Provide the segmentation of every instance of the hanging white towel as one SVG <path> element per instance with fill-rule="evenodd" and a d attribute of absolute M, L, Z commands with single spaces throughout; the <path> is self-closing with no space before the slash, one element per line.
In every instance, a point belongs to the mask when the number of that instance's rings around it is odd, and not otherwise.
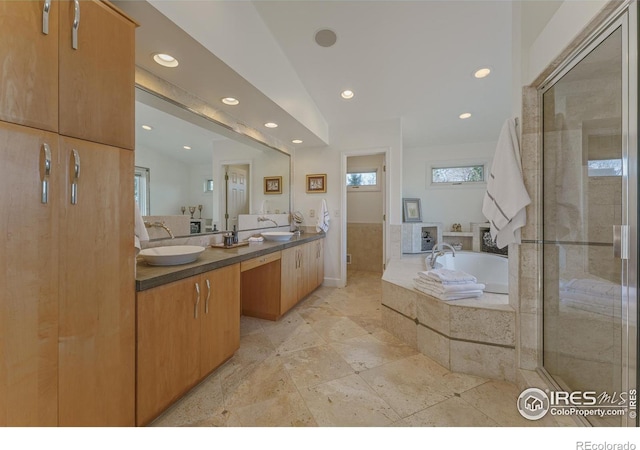
<path fill-rule="evenodd" d="M 514 119 L 507 119 L 502 128 L 487 183 L 487 191 L 484 197 L 482 211 L 490 223 L 490 229 L 491 237 L 496 241 L 498 248 L 503 248 L 512 243 L 520 243 L 520 228 L 526 224 L 526 207 L 531 201 L 524 185 L 522 173 L 519 147 Z"/>
<path fill-rule="evenodd" d="M 134 234 L 135 232 L 134 244 L 136 251 L 136 257 L 141 249 L 141 241 L 148 241 L 149 237 L 141 214 L 137 202 L 135 204 Z"/>
<path fill-rule="evenodd" d="M 330 218 L 329 213 L 326 202 L 323 198 L 321 205 L 318 215 L 318 218 L 316 226 L 316 232 L 322 231 L 326 233 L 328 231 L 329 227 Z"/>

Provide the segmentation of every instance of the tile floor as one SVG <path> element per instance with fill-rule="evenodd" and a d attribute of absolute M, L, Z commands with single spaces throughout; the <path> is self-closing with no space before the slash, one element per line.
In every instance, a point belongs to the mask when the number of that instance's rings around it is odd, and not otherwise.
<path fill-rule="evenodd" d="M 343 289 L 320 287 L 276 323 L 242 316 L 240 348 L 233 357 L 157 419 L 151 426 L 302 427 L 306 426 L 381 427 L 448 427 L 452 426 L 489 427 L 560 426 L 552 416 L 534 423 L 522 418 L 516 410 L 516 400 L 520 392 L 514 384 L 451 372 L 397 339 L 382 328 L 380 318 L 381 274 L 355 271 L 348 274 L 348 286 Z"/>

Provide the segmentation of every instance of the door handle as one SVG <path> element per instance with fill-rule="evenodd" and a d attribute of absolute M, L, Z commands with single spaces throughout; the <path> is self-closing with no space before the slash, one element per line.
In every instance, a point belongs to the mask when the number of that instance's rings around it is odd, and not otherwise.
<path fill-rule="evenodd" d="M 207 288 L 207 295 L 205 303 L 205 313 L 208 314 L 209 310 L 209 301 L 211 293 L 211 288 L 209 279 L 206 279 L 205 281 Z"/>
<path fill-rule="evenodd" d="M 41 181 L 42 184 L 41 201 L 44 205 L 48 203 L 49 181 L 49 177 L 51 173 L 51 151 L 49 146 L 47 143 L 43 143 L 42 148 L 43 160 L 42 158 Z"/>
<path fill-rule="evenodd" d="M 196 300 L 194 307 L 194 318 L 197 319 L 198 317 L 198 308 L 200 300 L 200 288 L 198 283 L 196 281 L 195 285 L 196 293 L 197 293 Z"/>
<path fill-rule="evenodd" d="M 79 154 L 77 150 L 73 149 L 71 155 L 71 163 L 72 167 L 71 172 L 72 172 L 71 185 L 71 204 L 75 205 L 78 201 L 78 183 L 80 175 L 80 159 Z"/>
<path fill-rule="evenodd" d="M 76 50 L 78 49 L 78 31 L 80 23 L 80 4 L 79 0 L 74 0 L 74 20 L 72 26 L 72 48 Z"/>
<path fill-rule="evenodd" d="M 44 3 L 43 9 L 42 28 L 42 33 L 46 35 L 48 35 L 49 31 L 49 15 L 51 4 L 51 0 L 45 0 Z"/>
<path fill-rule="evenodd" d="M 613 237 L 614 257 L 619 258 L 625 260 L 629 259 L 629 225 L 613 225 Z"/>

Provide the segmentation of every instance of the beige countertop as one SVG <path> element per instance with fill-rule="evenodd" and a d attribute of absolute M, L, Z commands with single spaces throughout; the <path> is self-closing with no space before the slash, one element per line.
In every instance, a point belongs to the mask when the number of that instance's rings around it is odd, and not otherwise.
<path fill-rule="evenodd" d="M 325 233 L 304 233 L 299 236 L 294 236 L 287 242 L 266 241 L 228 249 L 208 247 L 195 262 L 176 266 L 152 266 L 138 259 L 136 271 L 136 291 L 142 291 L 223 267 L 306 243 L 325 237 Z"/>

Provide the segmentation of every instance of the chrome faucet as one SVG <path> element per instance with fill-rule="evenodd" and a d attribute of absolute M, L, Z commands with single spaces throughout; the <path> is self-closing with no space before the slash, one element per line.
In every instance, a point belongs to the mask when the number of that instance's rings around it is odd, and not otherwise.
<path fill-rule="evenodd" d="M 455 257 L 455 250 L 450 244 L 444 243 L 436 243 L 433 247 L 431 252 L 431 256 L 429 260 L 429 264 L 432 269 L 435 269 L 436 265 L 437 257 L 445 255 L 445 249 L 442 247 L 445 247 L 451 250 L 453 257 Z"/>
<path fill-rule="evenodd" d="M 273 220 L 266 217 L 260 216 L 257 219 L 258 222 L 263 222 L 268 221 L 272 222 L 277 228 L 279 226 L 277 222 Z"/>
<path fill-rule="evenodd" d="M 156 227 L 165 229 L 168 233 L 171 239 L 175 239 L 173 238 L 175 237 L 169 227 L 166 226 L 165 222 L 152 222 L 144 221 L 144 224 L 146 228 Z"/>

